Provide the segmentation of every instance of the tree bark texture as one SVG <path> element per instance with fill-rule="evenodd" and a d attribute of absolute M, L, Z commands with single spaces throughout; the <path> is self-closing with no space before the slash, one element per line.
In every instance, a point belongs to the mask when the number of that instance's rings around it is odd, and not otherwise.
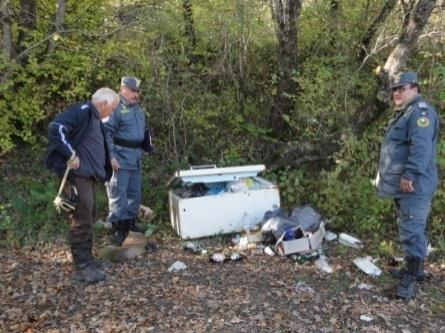
<path fill-rule="evenodd" d="M 289 115 L 292 111 L 294 107 L 294 103 L 291 96 L 296 94 L 297 90 L 297 84 L 292 78 L 292 71 L 296 70 L 298 65 L 297 54 L 297 25 L 301 10 L 301 0 L 271 0 L 271 4 L 272 16 L 275 23 L 278 42 L 278 86 L 272 109 L 270 118 L 273 131 L 276 137 L 282 137 L 284 133 L 288 130 L 288 126 L 283 116 Z"/>
<path fill-rule="evenodd" d="M 419 37 L 429 18 L 437 0 L 417 0 L 414 4 L 411 11 L 407 16 L 404 22 L 402 30 L 399 36 L 398 41 L 395 47 L 388 57 L 383 67 L 380 71 L 377 78 L 377 86 L 374 94 L 369 101 L 358 110 L 356 112 L 352 118 L 352 126 L 355 133 L 360 133 L 370 124 L 376 120 L 385 110 L 389 105 L 391 97 L 389 91 L 390 83 L 396 74 L 403 70 L 406 65 L 409 58 L 415 47 Z"/>
<path fill-rule="evenodd" d="M 1 0 L 0 16 L 2 36 L 2 51 L 9 59 L 12 55 L 12 43 L 11 26 L 9 10 L 10 6 L 10 0 Z"/>
<path fill-rule="evenodd" d="M 19 28 L 19 32 L 17 42 L 17 49 L 18 47 L 17 53 L 22 52 L 26 47 L 24 44 L 29 35 L 29 31 L 36 30 L 36 5 L 35 0 L 20 0 L 20 8 L 18 22 Z"/>
<path fill-rule="evenodd" d="M 376 33 L 381 25 L 385 20 L 397 3 L 397 0 L 387 0 L 384 4 L 379 14 L 373 21 L 369 27 L 366 31 L 362 39 L 360 44 L 361 46 L 360 51 L 358 57 L 358 62 L 363 62 L 371 52 L 370 51 L 371 47 L 371 43 L 374 38 Z"/>
<path fill-rule="evenodd" d="M 57 0 L 56 6 L 56 10 L 54 22 L 54 33 L 58 33 L 63 30 L 63 26 L 66 9 L 66 1 L 64 0 Z M 52 52 L 54 49 L 56 44 L 55 44 L 53 40 L 49 39 L 49 52 Z"/>

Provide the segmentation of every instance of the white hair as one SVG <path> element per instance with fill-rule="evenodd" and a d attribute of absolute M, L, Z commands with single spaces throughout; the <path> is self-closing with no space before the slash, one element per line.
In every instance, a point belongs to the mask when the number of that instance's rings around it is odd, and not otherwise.
<path fill-rule="evenodd" d="M 112 105 L 114 101 L 119 101 L 119 97 L 117 93 L 113 90 L 107 87 L 105 87 L 98 89 L 92 96 L 92 103 L 95 105 L 104 101 L 106 101 L 108 105 Z"/>

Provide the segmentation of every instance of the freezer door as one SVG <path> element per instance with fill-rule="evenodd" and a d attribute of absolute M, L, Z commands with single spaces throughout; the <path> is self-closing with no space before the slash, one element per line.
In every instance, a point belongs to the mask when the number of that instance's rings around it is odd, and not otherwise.
<path fill-rule="evenodd" d="M 217 168 L 213 166 L 209 167 L 201 168 L 193 168 L 193 167 L 189 170 L 183 170 L 177 171 L 169 182 L 171 185 L 175 180 L 179 179 L 184 182 L 199 183 L 204 183 L 227 182 L 237 180 L 243 178 L 255 177 L 261 172 L 265 170 L 265 165 L 249 165 L 247 166 L 225 167 L 221 168 Z"/>

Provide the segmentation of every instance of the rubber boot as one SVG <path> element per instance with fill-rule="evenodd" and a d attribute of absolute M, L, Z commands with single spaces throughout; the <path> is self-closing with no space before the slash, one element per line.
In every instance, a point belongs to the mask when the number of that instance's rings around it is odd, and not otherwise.
<path fill-rule="evenodd" d="M 419 269 L 416 277 L 416 281 L 418 282 L 422 282 L 425 280 L 426 276 L 424 269 L 424 260 L 420 260 L 419 265 Z M 402 269 L 391 268 L 387 271 L 394 277 L 400 279 L 402 278 L 405 271 L 406 270 Z"/>
<path fill-rule="evenodd" d="M 396 289 L 395 295 L 405 300 L 408 300 L 415 297 L 416 291 L 416 279 L 419 269 L 420 263 L 420 259 L 412 257 L 406 259 L 406 269 L 403 274 L 402 278 Z"/>
<path fill-rule="evenodd" d="M 129 229 L 130 231 L 139 233 L 144 234 L 143 230 L 136 224 L 136 219 L 134 218 L 132 219 L 130 219 L 126 220 L 129 226 Z"/>
<path fill-rule="evenodd" d="M 120 220 L 118 221 L 117 222 L 117 230 L 115 234 L 115 243 L 120 246 L 124 241 L 127 236 L 129 231 L 129 227 L 128 220 Z"/>

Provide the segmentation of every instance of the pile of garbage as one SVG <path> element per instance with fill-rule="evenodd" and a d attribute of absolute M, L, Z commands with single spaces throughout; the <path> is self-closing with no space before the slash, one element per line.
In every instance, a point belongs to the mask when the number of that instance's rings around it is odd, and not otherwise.
<path fill-rule="evenodd" d="M 288 216 L 282 208 L 276 208 L 265 213 L 261 223 L 244 226 L 244 232 L 239 234 L 232 238 L 233 246 L 220 252 L 213 252 L 200 246 L 198 242 L 183 242 L 183 249 L 194 253 L 208 256 L 211 263 L 224 263 L 230 261 L 238 261 L 247 257 L 247 252 L 254 254 L 265 254 L 269 256 L 279 255 L 287 257 L 300 264 L 311 260 L 317 269 L 324 273 L 330 274 L 334 271 L 323 252 L 323 240 L 330 241 L 338 240 L 340 244 L 357 249 L 363 248 L 362 242 L 358 239 L 345 233 L 336 234 L 325 229 L 327 223 L 318 212 L 309 206 L 297 206 Z M 357 267 L 368 275 L 376 277 L 381 274 L 381 270 L 376 266 L 373 258 L 367 256 L 355 258 L 353 262 Z"/>

